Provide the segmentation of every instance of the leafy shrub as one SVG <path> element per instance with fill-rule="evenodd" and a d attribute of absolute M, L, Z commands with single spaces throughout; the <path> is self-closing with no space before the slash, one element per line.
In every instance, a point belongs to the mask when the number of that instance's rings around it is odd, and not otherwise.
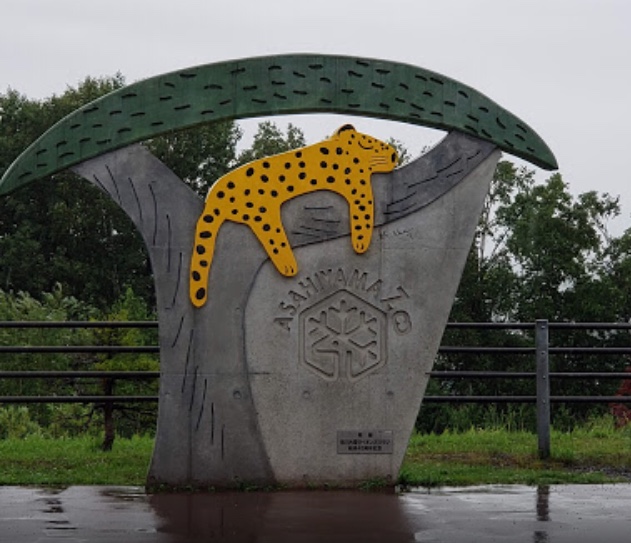
<path fill-rule="evenodd" d="M 33 435 L 42 435 L 42 430 L 38 423 L 32 420 L 28 408 L 23 406 L 9 406 L 0 408 L 0 439 L 21 439 Z"/>

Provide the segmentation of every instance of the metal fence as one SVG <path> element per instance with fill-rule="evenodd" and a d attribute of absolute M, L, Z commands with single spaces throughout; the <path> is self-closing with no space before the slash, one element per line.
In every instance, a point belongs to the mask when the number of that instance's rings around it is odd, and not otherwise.
<path fill-rule="evenodd" d="M 156 371 L 100 371 L 94 370 L 72 371 L 0 371 L 0 380 L 7 379 L 15 380 L 22 379 L 91 379 L 100 378 L 106 380 L 104 390 L 112 390 L 114 382 L 118 380 L 144 380 L 159 379 L 160 373 Z M 0 346 L 0 368 L 2 368 L 2 354 L 56 354 L 99 353 L 112 354 L 135 353 L 159 353 L 159 346 L 81 345 L 16 345 Z M 96 403 L 106 405 L 136 402 L 158 402 L 158 395 L 136 395 L 132 396 L 99 394 L 101 395 L 73 395 L 69 396 L 51 395 L 27 396 L 23 395 L 9 396 L 0 396 L 0 404 L 67 403 Z M 0 329 L 48 329 L 53 328 L 62 329 L 96 328 L 100 329 L 141 328 L 157 329 L 158 325 L 157 321 L 66 321 L 62 322 L 42 321 L 0 321 Z"/>
<path fill-rule="evenodd" d="M 440 396 L 425 396 L 424 403 L 535 403 L 537 412 L 538 449 L 540 457 L 545 458 L 550 455 L 550 404 L 555 403 L 631 403 L 631 396 L 550 396 L 550 381 L 554 379 L 631 379 L 631 374 L 624 372 L 551 372 L 549 361 L 550 355 L 567 354 L 604 355 L 631 355 L 631 347 L 550 347 L 549 334 L 551 330 L 631 330 L 631 323 L 551 323 L 546 320 L 539 320 L 534 323 L 449 323 L 446 329 L 519 330 L 534 331 L 534 345 L 527 347 L 440 346 L 439 354 L 517 354 L 534 356 L 536 363 L 536 372 L 480 371 L 432 371 L 428 374 L 435 379 L 536 379 L 536 395 L 528 396 L 503 395 L 485 396 L 452 395 Z M 33 379 L 103 379 L 106 384 L 103 388 L 105 392 L 113 390 L 113 383 L 118 380 L 154 380 L 160 377 L 159 371 L 0 371 L 0 380 Z M 93 403 L 103 405 L 111 409 L 112 405 L 134 402 L 158 402 L 158 395 L 115 395 L 106 393 L 99 395 L 82 395 L 0 396 L 0 404 L 59 403 Z M 20 345 L 0 346 L 0 354 L 15 353 L 25 354 L 34 353 L 106 353 L 110 354 L 133 353 L 159 353 L 159 346 L 80 345 L 43 346 Z M 0 323 L 0 329 L 59 328 L 157 328 L 158 324 L 154 321 L 104 322 L 38 322 L 10 321 Z"/>
<path fill-rule="evenodd" d="M 433 371 L 428 373 L 432 378 L 451 379 L 511 379 L 524 378 L 536 379 L 536 395 L 528 396 L 514 396 L 510 395 L 494 396 L 426 396 L 423 402 L 476 403 L 536 403 L 538 450 L 540 458 L 549 458 L 550 451 L 551 403 L 631 403 L 631 396 L 550 396 L 550 382 L 554 379 L 630 379 L 631 374 L 627 372 L 551 372 L 549 360 L 551 355 L 575 354 L 584 355 L 631 355 L 631 347 L 551 347 L 549 339 L 550 330 L 631 330 L 631 323 L 551 323 L 541 318 L 534 323 L 448 323 L 447 329 L 520 330 L 534 330 L 534 345 L 530 347 L 515 347 L 441 346 L 439 354 L 518 354 L 534 356 L 537 370 L 532 372 L 462 371 Z"/>

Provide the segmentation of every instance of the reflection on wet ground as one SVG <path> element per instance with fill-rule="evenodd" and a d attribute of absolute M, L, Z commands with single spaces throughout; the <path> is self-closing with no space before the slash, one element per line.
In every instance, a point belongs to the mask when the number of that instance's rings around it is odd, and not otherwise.
<path fill-rule="evenodd" d="M 157 495 L 150 498 L 150 502 L 162 521 L 160 530 L 174 535 L 193 536 L 205 541 L 215 538 L 230 541 L 345 541 L 409 541 L 410 530 L 395 496 L 384 494 L 357 494 L 350 492 L 282 492 L 273 493 L 221 494 L 217 495 L 197 494 L 187 496 L 169 495 Z"/>
<path fill-rule="evenodd" d="M 336 491 L 292 491 L 282 492 L 166 494 L 146 495 L 140 487 L 72 487 L 65 489 L 10 487 L 0 488 L 0 541 L 22 542 L 71 541 L 143 543 L 224 542 L 389 542 L 510 542 L 547 543 L 600 541 L 608 543 L 628 543 L 631 539 L 631 485 L 547 486 L 491 486 L 429 490 L 419 489 L 401 494 Z"/>

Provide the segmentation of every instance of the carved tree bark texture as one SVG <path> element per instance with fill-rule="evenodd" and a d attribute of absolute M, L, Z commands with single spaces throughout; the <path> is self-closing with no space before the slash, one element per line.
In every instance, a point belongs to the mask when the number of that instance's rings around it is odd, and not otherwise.
<path fill-rule="evenodd" d="M 221 300 L 222 293 L 213 293 L 219 303 L 210 304 L 202 310 L 193 311 L 188 298 L 188 273 L 196 221 L 203 208 L 202 200 L 163 164 L 142 146 L 131 146 L 82 163 L 73 170 L 106 192 L 129 216 L 142 234 L 150 256 L 155 282 L 160 328 L 161 386 L 156 443 L 148 481 L 175 485 L 232 484 L 236 478 L 256 482 L 268 482 L 271 476 L 260 441 L 252 411 L 246 402 L 234 405 L 227 401 L 233 392 L 225 388 L 224 374 L 229 375 L 235 389 L 248 388 L 241 350 L 240 329 L 229 317 L 231 300 Z M 245 264 L 253 274 L 260 263 L 251 260 Z M 239 461 L 241 455 L 247 455 L 247 461 Z M 247 285 L 234 285 L 243 291 Z"/>

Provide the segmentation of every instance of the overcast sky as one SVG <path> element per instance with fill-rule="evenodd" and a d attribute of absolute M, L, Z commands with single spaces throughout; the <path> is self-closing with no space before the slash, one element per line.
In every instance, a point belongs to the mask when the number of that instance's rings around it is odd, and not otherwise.
<path fill-rule="evenodd" d="M 528 123 L 550 146 L 573 193 L 595 190 L 621 196 L 624 218 L 614 230 L 631 227 L 631 177 L 628 163 L 631 150 L 631 0 L 330 0 L 70 0 L 3 0 L 0 39 L 0 93 L 11 87 L 34 99 L 60 94 L 87 76 L 106 76 L 121 72 L 128 83 L 181 68 L 232 59 L 280 53 L 309 52 L 363 56 L 408 63 L 444 74 L 477 89 Z M 394 137 L 403 141 L 411 152 L 438 141 L 443 134 L 400 124 L 351 118 L 358 129 L 384 139 Z M 288 120 L 303 128 L 309 142 L 320 139 L 348 120 L 333 116 L 297 116 L 276 120 L 284 126 Z M 537 169 L 540 180 L 550 175 Z M 251 134 L 255 122 L 245 123 Z"/>

